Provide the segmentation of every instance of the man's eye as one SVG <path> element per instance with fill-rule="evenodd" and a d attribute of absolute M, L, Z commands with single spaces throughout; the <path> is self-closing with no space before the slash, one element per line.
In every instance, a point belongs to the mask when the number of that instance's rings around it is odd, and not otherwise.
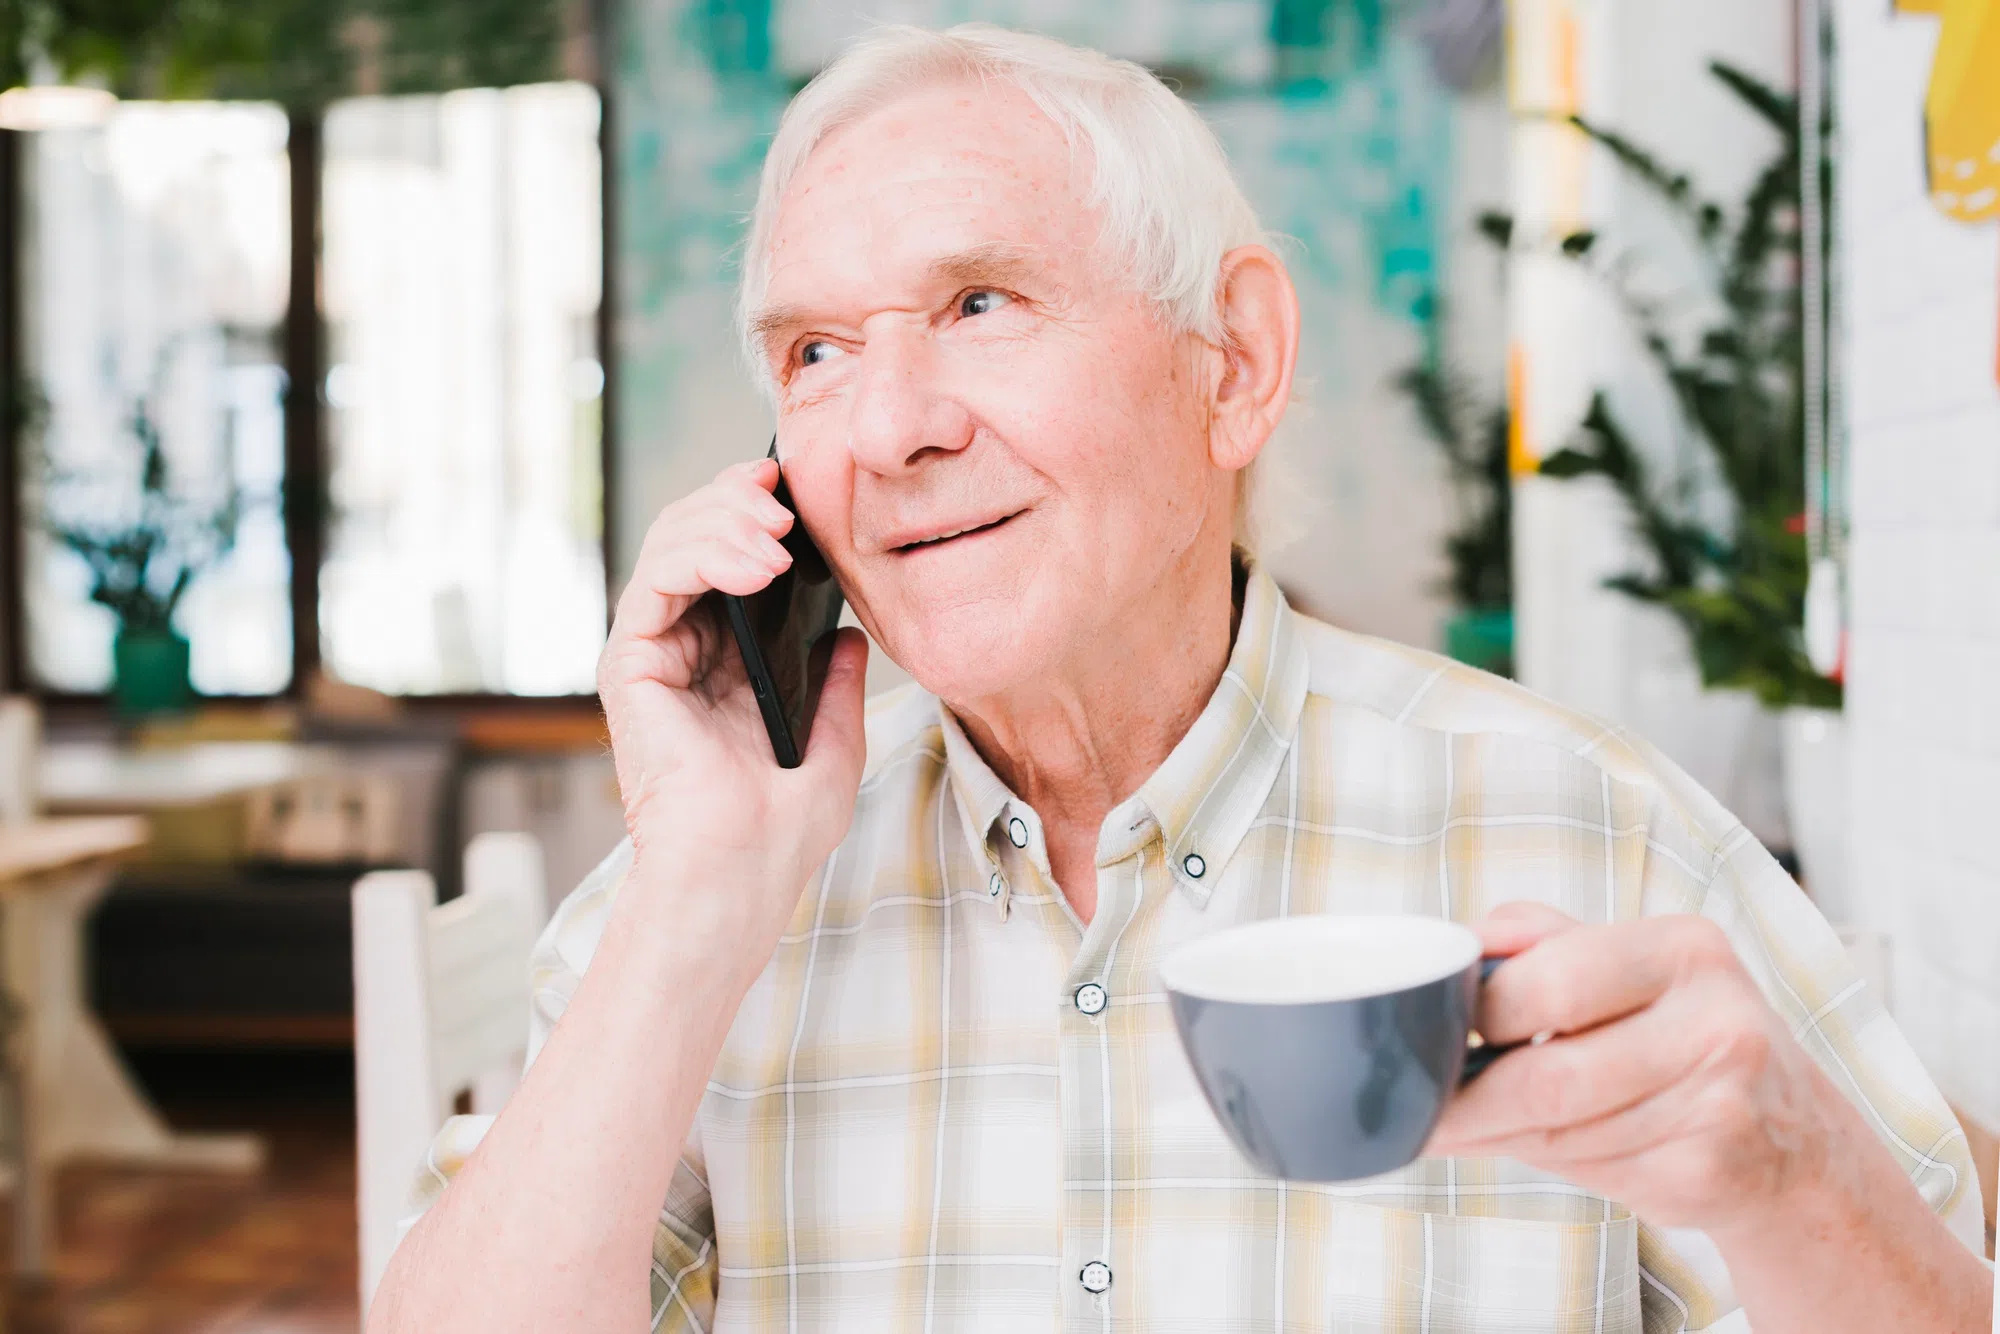
<path fill-rule="evenodd" d="M 959 310 L 961 317 L 968 317 L 990 312 L 1008 303 L 1012 299 L 1005 294 L 997 291 L 983 289 L 967 293 L 961 300 Z"/>
<path fill-rule="evenodd" d="M 830 359 L 839 352 L 838 346 L 827 340 L 813 340 L 803 345 L 799 350 L 798 357 L 801 366 L 811 366 Z"/>

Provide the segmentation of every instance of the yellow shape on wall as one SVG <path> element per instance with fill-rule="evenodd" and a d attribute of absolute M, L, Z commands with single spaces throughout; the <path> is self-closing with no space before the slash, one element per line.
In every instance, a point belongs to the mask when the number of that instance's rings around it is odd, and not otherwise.
<path fill-rule="evenodd" d="M 1937 14 L 1943 21 L 1925 104 L 1926 174 L 1932 202 L 1945 216 L 1968 223 L 2000 218 L 2000 0 L 1893 0 L 1898 12 Z M 1996 361 L 1996 378 L 2000 378 L 2000 361 Z"/>
<path fill-rule="evenodd" d="M 1900 10 L 1942 14 L 1943 24 L 1925 104 L 1928 181 L 1934 203 L 1946 215 L 1965 222 L 2000 218 L 2000 0 L 1899 0 Z"/>

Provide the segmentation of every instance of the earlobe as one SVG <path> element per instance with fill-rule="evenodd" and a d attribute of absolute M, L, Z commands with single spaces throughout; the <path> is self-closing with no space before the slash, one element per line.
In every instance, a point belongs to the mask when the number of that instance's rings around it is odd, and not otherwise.
<path fill-rule="evenodd" d="M 1212 404 L 1210 451 L 1215 465 L 1233 471 L 1246 466 L 1258 455 L 1282 418 L 1289 399 L 1299 340 L 1299 313 L 1295 289 L 1281 260 L 1265 246 L 1245 246 L 1225 254 L 1218 273 L 1217 297 L 1226 343 L 1217 350 L 1221 361 Z"/>

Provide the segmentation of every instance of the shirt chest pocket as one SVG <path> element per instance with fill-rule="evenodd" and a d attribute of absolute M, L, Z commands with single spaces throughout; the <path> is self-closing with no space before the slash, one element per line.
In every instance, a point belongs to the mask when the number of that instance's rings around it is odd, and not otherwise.
<path fill-rule="evenodd" d="M 1441 1334 L 1641 1334 L 1642 1320 L 1636 1220 L 1628 1216 L 1605 1222 L 1546 1221 L 1454 1215 L 1372 1207 L 1348 1201 L 1322 1200 L 1320 1226 L 1310 1229 L 1320 1273 L 1307 1278 L 1307 1292 L 1287 1294 L 1303 1300 L 1309 1311 L 1286 1313 L 1327 1329 L 1372 1328 Z"/>

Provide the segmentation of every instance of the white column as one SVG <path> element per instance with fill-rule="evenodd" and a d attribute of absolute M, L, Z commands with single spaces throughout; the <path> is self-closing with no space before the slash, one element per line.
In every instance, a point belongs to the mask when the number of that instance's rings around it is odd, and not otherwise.
<path fill-rule="evenodd" d="M 1511 274 L 1509 388 L 1514 424 L 1517 665 L 1520 679 L 1532 689 L 1578 708 L 1609 717 L 1625 716 L 1625 607 L 1600 584 L 1626 561 L 1622 517 L 1615 499 L 1599 483 L 1557 483 L 1533 474 L 1540 460 L 1563 446 L 1584 416 L 1594 390 L 1606 383 L 1614 364 L 1605 354 L 1605 315 L 1588 274 L 1542 249 L 1549 239 L 1605 225 L 1610 184 L 1586 137 L 1556 119 L 1571 114 L 1610 118 L 1613 5 L 1602 0 L 1514 0 L 1509 49 L 1510 100 L 1517 116 L 1512 148 L 1516 253 Z"/>

